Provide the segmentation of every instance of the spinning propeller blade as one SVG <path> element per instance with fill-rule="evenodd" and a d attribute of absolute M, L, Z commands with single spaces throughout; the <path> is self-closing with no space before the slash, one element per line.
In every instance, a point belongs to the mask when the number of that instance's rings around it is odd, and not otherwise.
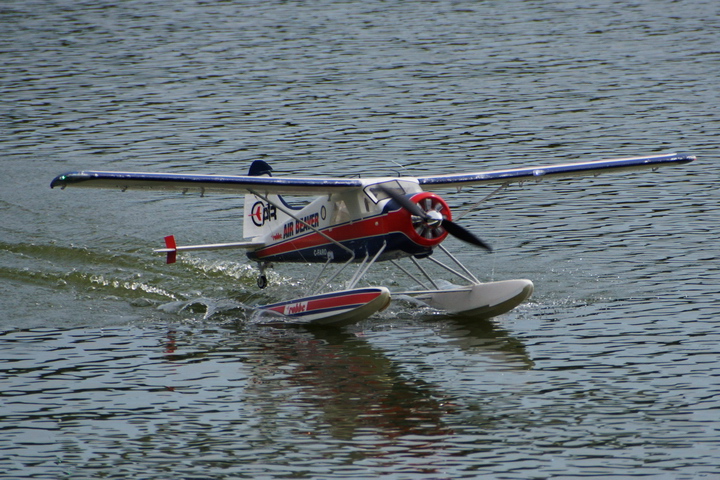
<path fill-rule="evenodd" d="M 429 218 L 428 214 L 417 204 L 413 202 L 406 196 L 396 191 L 385 187 L 381 187 L 381 191 L 382 191 L 408 211 L 413 215 L 420 217 L 424 220 L 428 220 Z"/>
<path fill-rule="evenodd" d="M 462 241 L 481 247 L 490 252 L 492 251 L 492 248 L 485 242 L 465 228 L 454 222 L 447 220 L 443 220 L 442 227 L 450 234 Z"/>
<path fill-rule="evenodd" d="M 474 234 L 465 228 L 456 223 L 443 218 L 441 225 L 447 232 L 460 240 L 473 245 L 492 251 L 492 249 L 489 245 Z M 395 190 L 390 189 L 382 186 L 381 190 L 413 215 L 419 217 L 428 224 L 436 221 L 417 204 L 404 195 Z"/>

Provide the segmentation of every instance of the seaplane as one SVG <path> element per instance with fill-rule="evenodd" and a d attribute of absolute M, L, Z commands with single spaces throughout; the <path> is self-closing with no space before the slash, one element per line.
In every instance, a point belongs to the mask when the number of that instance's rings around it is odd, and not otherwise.
<path fill-rule="evenodd" d="M 495 185 L 498 191 L 514 183 L 536 182 L 548 179 L 597 175 L 601 173 L 652 170 L 667 166 L 687 164 L 695 160 L 694 156 L 672 153 L 666 154 L 496 170 L 411 177 L 341 178 L 274 176 L 271 165 L 261 159 L 252 162 L 247 175 L 227 175 L 101 171 L 80 171 L 61 174 L 52 180 L 51 187 L 83 187 L 116 189 L 121 191 L 146 189 L 164 191 L 235 194 L 244 195 L 243 242 L 197 245 L 178 245 L 174 235 L 165 236 L 165 247 L 154 251 L 165 254 L 167 263 L 176 263 L 178 252 L 219 249 L 244 249 L 249 260 L 258 264 L 258 288 L 264 288 L 268 285 L 267 269 L 284 262 L 316 264 L 318 272 L 301 297 L 256 307 L 258 311 L 280 317 L 287 322 L 340 326 L 357 322 L 385 309 L 394 297 L 411 297 L 424 304 L 452 315 L 485 318 L 501 315 L 515 308 L 531 296 L 534 286 L 530 279 L 517 279 L 482 282 L 442 244 L 451 235 L 471 247 L 490 252 L 491 246 L 455 220 L 450 205 L 435 191 L 448 189 L 457 191 L 481 185 Z M 409 290 L 391 292 L 388 287 L 360 285 L 370 268 L 378 262 L 389 262 L 417 285 Z M 459 283 L 443 282 L 434 276 L 434 271 L 444 271 Z M 288 197 L 315 197 L 300 205 L 287 201 Z M 424 262 L 430 262 L 439 267 L 429 271 Z"/>

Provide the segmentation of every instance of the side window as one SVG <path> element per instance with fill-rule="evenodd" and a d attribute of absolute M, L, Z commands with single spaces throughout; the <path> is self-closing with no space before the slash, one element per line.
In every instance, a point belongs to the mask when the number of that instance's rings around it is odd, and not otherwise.
<path fill-rule="evenodd" d="M 339 200 L 334 203 L 334 213 L 331 219 L 331 223 L 335 224 L 344 223 L 350 221 L 350 216 L 349 211 L 346 204 L 344 200 Z"/>

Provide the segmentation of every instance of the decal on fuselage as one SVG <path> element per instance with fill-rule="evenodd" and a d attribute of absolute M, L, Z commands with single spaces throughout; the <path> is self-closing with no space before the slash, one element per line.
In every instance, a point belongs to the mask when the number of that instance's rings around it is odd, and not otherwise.
<path fill-rule="evenodd" d="M 284 240 L 311 230 L 316 229 L 320 226 L 320 214 L 316 212 L 295 220 L 285 223 L 283 227 L 282 239 Z"/>
<path fill-rule="evenodd" d="M 272 204 L 260 201 L 256 201 L 253 205 L 251 209 L 250 217 L 254 225 L 261 228 L 267 221 L 277 220 L 277 208 Z"/>
<path fill-rule="evenodd" d="M 295 233 L 299 234 L 311 229 L 319 227 L 319 214 L 316 212 L 301 218 L 301 221 L 295 221 Z"/>

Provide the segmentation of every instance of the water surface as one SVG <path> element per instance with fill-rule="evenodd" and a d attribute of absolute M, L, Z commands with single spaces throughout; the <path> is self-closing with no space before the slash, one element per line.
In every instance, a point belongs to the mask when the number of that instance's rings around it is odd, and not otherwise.
<path fill-rule="evenodd" d="M 0 478 L 503 478 L 720 478 L 718 343 L 717 138 L 720 62 L 717 6 L 712 2 L 449 2 L 130 2 L 10 1 L 0 7 L 3 185 L 0 189 L 0 349 Z M 479 254 L 450 239 L 446 244 L 483 279 L 531 278 L 537 286 L 532 301 L 493 321 L 459 320 L 400 300 L 377 316 L 340 331 L 267 326 L 253 316 L 252 305 L 294 295 L 308 284 L 306 266 L 292 265 L 272 271 L 268 290 L 255 288 L 257 269 L 236 252 L 196 252 L 170 267 L 151 251 L 170 233 L 186 244 L 236 241 L 241 235 L 242 198 L 48 188 L 53 176 L 70 170 L 95 169 L 237 174 L 257 158 L 270 162 L 279 174 L 348 176 L 443 173 L 670 152 L 696 153 L 698 163 L 656 172 L 517 186 L 497 193 L 462 221 L 496 248 L 492 255 Z M 458 213 L 493 191 L 480 187 L 445 196 Z M 393 270 L 380 265 L 367 280 L 402 287 L 408 282 Z"/>

